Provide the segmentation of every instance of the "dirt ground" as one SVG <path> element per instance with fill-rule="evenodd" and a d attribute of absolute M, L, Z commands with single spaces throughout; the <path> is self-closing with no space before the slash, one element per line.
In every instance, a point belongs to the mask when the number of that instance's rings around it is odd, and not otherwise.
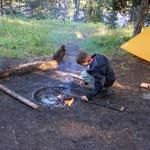
<path fill-rule="evenodd" d="M 116 111 L 102 107 L 92 105 L 78 101 L 72 107 L 56 108 L 48 108 L 50 107 L 40 105 L 40 110 L 36 111 L 30 108 L 7 95 L 0 90 L 0 150 L 149 150 L 150 148 L 150 91 L 138 88 L 141 82 L 150 82 L 150 63 L 138 59 L 129 55 L 122 57 L 115 57 L 110 58 L 117 76 L 117 80 L 114 86 L 116 94 L 114 97 L 110 98 L 110 102 L 121 106 L 125 106 L 127 111 L 121 112 Z M 0 81 L 2 83 L 28 99 L 33 100 L 33 93 L 38 89 L 45 86 L 64 84 L 69 83 L 65 76 L 61 77 L 58 73 L 56 75 L 55 71 L 50 71 L 48 72 L 37 72 L 18 76 L 14 76 Z M 78 47 L 72 43 L 67 43 L 67 55 L 59 68 L 62 72 L 79 72 L 84 69 L 75 63 L 75 57 Z M 14 61 L 3 58 L 1 61 L 1 68 L 12 65 L 20 63 L 20 60 Z M 104 101 L 104 100 L 96 97 L 93 101 L 97 102 Z"/>

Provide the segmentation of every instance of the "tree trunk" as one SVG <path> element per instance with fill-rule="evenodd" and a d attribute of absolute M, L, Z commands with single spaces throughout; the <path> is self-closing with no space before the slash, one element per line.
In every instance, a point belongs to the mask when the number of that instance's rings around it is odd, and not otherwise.
<path fill-rule="evenodd" d="M 137 19 L 137 17 L 140 11 L 140 6 L 139 4 L 136 8 L 134 5 L 131 9 L 131 13 L 130 11 L 131 15 L 130 18 L 129 23 L 134 23 L 134 25 Z"/>
<path fill-rule="evenodd" d="M 90 22 L 94 20 L 94 14 L 93 5 L 91 4 L 93 4 L 92 0 L 88 1 L 90 2 L 87 2 L 87 10 L 85 18 L 86 16 L 86 20 L 84 21 L 89 22 Z"/>
<path fill-rule="evenodd" d="M 3 0 L 0 0 L 0 12 L 2 16 L 3 14 Z"/>
<path fill-rule="evenodd" d="M 80 0 L 74 0 L 75 8 L 74 21 L 78 21 L 79 14 L 80 6 Z"/>
<path fill-rule="evenodd" d="M 64 9 L 63 7 L 64 11 L 64 12 L 63 16 L 64 14 L 63 19 L 64 23 L 67 18 L 68 8 L 67 0 L 63 0 L 64 4 Z"/>
<path fill-rule="evenodd" d="M 12 0 L 9 0 L 8 3 L 8 10 L 10 15 L 14 14 L 13 13 L 13 9 Z"/>
<path fill-rule="evenodd" d="M 148 12 L 149 4 L 149 0 L 142 0 L 141 3 L 140 9 L 138 14 L 137 17 L 137 22 L 136 22 L 133 34 L 133 36 L 135 36 L 140 33 L 144 24 L 144 20 L 146 15 Z"/>

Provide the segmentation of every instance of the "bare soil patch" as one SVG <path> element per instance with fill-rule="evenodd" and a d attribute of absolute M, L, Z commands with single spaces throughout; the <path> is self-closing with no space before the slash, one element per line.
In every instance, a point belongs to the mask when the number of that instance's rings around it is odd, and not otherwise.
<path fill-rule="evenodd" d="M 112 63 L 117 76 L 117 81 L 114 86 L 116 93 L 114 97 L 110 98 L 110 102 L 114 104 L 125 106 L 128 110 L 124 112 L 120 112 L 97 106 L 84 103 L 79 101 L 71 107 L 55 108 L 52 109 L 49 107 L 41 105 L 40 110 L 36 111 L 20 103 L 14 99 L 0 91 L 0 150 L 92 150 L 135 150 L 149 150 L 150 144 L 149 140 L 150 138 L 150 99 L 144 97 L 143 94 L 149 94 L 150 91 L 138 88 L 141 82 L 150 82 L 150 63 L 140 60 L 129 55 L 124 57 L 112 57 Z M 55 85 L 66 84 L 69 82 L 66 77 L 52 71 L 48 72 L 36 72 L 19 76 L 14 76 L 0 81 L 1 83 L 12 89 L 28 99 L 33 100 L 33 92 L 42 87 Z M 68 54 L 59 68 L 60 71 L 65 72 L 74 72 L 78 73 L 84 69 L 75 63 L 75 56 L 78 52 L 78 47 L 72 43 L 68 43 L 67 46 Z M 105 101 L 105 99 L 95 98 L 94 102 Z M 6 62 L 6 66 L 13 63 L 8 60 Z M 5 63 L 1 64 L 5 68 Z"/>

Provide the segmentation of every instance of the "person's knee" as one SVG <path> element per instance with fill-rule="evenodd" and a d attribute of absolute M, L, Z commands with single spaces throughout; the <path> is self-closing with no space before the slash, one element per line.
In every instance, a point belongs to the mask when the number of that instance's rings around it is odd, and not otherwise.
<path fill-rule="evenodd" d="M 84 81 L 90 85 L 94 85 L 95 81 L 95 79 L 89 74 L 85 71 L 82 71 L 81 73 L 81 77 Z"/>
<path fill-rule="evenodd" d="M 88 75 L 87 74 L 86 71 L 82 71 L 81 73 L 81 77 L 84 78 Z"/>
<path fill-rule="evenodd" d="M 82 71 L 81 74 L 82 81 L 83 79 L 86 83 L 87 81 L 87 76 L 86 71 Z"/>

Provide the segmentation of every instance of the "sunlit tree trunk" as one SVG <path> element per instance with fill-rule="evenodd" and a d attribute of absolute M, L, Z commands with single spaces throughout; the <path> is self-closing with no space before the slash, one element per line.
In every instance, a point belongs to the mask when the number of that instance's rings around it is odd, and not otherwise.
<path fill-rule="evenodd" d="M 89 0 L 86 5 L 88 5 L 86 7 L 87 11 L 86 9 L 85 20 L 86 22 L 90 22 L 94 20 L 94 13 L 95 15 L 93 8 L 93 1 L 91 0 Z"/>
<path fill-rule="evenodd" d="M 0 12 L 2 16 L 3 14 L 3 0 L 0 0 Z"/>
<path fill-rule="evenodd" d="M 13 13 L 13 11 L 12 0 L 9 0 L 9 10 L 12 15 Z"/>
<path fill-rule="evenodd" d="M 139 8 L 139 13 L 137 15 L 137 19 L 134 30 L 133 34 L 134 36 L 140 33 L 144 24 L 144 20 L 146 15 L 148 12 L 149 4 L 149 0 L 142 0 L 141 3 L 140 10 Z"/>
<path fill-rule="evenodd" d="M 67 17 L 68 8 L 67 4 L 67 0 L 63 0 L 64 4 L 64 12 L 63 21 L 65 21 Z"/>
<path fill-rule="evenodd" d="M 80 6 L 80 0 L 74 0 L 75 8 L 74 21 L 78 21 L 79 14 Z"/>

